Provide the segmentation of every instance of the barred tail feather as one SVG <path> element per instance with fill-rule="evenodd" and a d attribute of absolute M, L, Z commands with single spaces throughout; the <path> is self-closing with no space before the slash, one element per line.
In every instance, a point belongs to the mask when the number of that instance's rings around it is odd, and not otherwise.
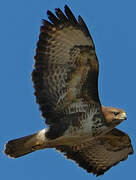
<path fill-rule="evenodd" d="M 34 134 L 30 135 L 24 137 L 9 141 L 7 143 L 5 146 L 5 148 L 4 153 L 10 157 L 13 158 L 17 158 L 25 155 L 35 151 L 38 150 L 46 148 L 46 139 L 45 135 L 46 129 L 44 129 Z"/>

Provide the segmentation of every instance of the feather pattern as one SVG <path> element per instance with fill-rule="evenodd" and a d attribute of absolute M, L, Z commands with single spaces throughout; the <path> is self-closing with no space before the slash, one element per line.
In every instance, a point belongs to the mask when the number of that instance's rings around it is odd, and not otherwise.
<path fill-rule="evenodd" d="M 56 149 L 64 153 L 65 156 L 69 159 L 71 159 L 75 161 L 80 167 L 84 168 L 87 172 L 95 174 L 98 176 L 103 174 L 109 169 L 121 161 L 128 159 L 128 155 L 133 153 L 133 149 L 131 143 L 131 141 L 127 134 L 126 134 L 119 130 L 115 128 L 104 136 L 97 137 L 92 140 L 91 139 L 87 139 L 87 140 L 79 144 L 76 144 L 72 146 L 58 146 Z"/>
<path fill-rule="evenodd" d="M 43 19 L 43 24 L 37 45 L 36 53 L 35 58 L 35 68 L 32 74 L 32 79 L 34 83 L 36 97 L 41 109 L 43 117 L 46 117 L 46 123 L 51 126 L 51 129 L 57 129 L 58 124 L 63 120 L 63 124 L 67 124 L 64 129 L 68 128 L 70 123 L 66 123 L 66 119 L 69 119 L 70 114 L 86 113 L 86 117 L 88 112 L 82 111 L 82 106 L 87 106 L 85 107 L 90 108 L 94 107 L 98 109 L 95 111 L 101 113 L 101 106 L 98 93 L 98 78 L 99 66 L 93 42 L 86 25 L 80 17 L 78 22 L 69 8 L 65 5 L 65 14 L 59 9 L 55 10 L 57 17 L 51 12 L 47 10 L 48 17 L 51 23 Z M 101 120 L 101 126 L 105 126 L 105 121 L 104 116 Z M 77 123 L 78 121 L 78 114 L 77 116 Z M 64 131 L 62 130 L 61 136 Z"/>
<path fill-rule="evenodd" d="M 56 15 L 49 11 L 47 11 L 49 21 L 43 19 L 36 51 L 34 69 L 32 73 L 32 79 L 34 84 L 36 100 L 39 105 L 42 115 L 46 120 L 47 125 L 49 125 L 49 129 L 44 129 L 34 134 L 24 137 L 9 141 L 6 143 L 4 152 L 9 156 L 16 158 L 43 148 L 55 148 L 61 152 L 63 152 L 66 157 L 75 161 L 79 166 L 92 173 L 98 175 L 104 174 L 110 168 L 121 161 L 127 159 L 128 155 L 133 153 L 133 148 L 129 136 L 115 128 L 119 124 L 126 119 L 126 112 L 118 108 L 108 107 L 102 106 L 99 99 L 98 88 L 98 81 L 99 65 L 95 50 L 94 43 L 87 27 L 81 16 L 79 16 L 77 21 L 75 17 L 67 5 L 66 4 L 64 14 L 59 8 L 55 9 Z"/>

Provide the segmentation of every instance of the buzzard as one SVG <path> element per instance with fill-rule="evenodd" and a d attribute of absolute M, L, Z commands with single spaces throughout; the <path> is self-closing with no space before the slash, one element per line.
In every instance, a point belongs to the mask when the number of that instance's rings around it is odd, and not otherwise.
<path fill-rule="evenodd" d="M 34 85 L 36 100 L 49 128 L 48 129 L 44 129 L 32 135 L 9 141 L 5 146 L 5 153 L 10 157 L 17 158 L 40 149 L 49 148 L 54 148 L 64 154 L 67 158 L 75 161 L 80 167 L 84 168 L 87 172 L 92 173 L 98 176 L 105 173 L 110 168 L 121 161 L 127 159 L 128 155 L 133 153 L 133 150 L 129 136 L 123 132 L 115 128 L 119 124 L 126 119 L 126 115 L 125 111 L 118 108 L 108 107 L 101 105 L 98 90 L 98 80 L 99 66 L 97 56 L 96 56 L 94 43 L 87 27 L 81 16 L 79 16 L 77 20 L 67 5 L 65 5 L 65 14 L 58 8 L 55 9 L 56 16 L 51 11 L 47 11 L 49 21 L 44 20 L 40 30 L 39 38 L 36 49 L 34 69 L 32 73 L 32 80 Z"/>

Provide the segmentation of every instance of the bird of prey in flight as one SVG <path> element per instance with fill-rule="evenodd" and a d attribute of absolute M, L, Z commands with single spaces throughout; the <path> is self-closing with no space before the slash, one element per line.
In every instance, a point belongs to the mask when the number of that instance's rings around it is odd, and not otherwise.
<path fill-rule="evenodd" d="M 40 29 L 39 39 L 37 43 L 36 53 L 34 57 L 35 60 L 34 69 L 32 73 L 32 79 L 35 91 L 36 101 L 37 102 L 48 127 L 34 134 L 10 141 L 9 140 L 5 146 L 5 152 L 9 157 L 17 158 L 40 149 L 49 148 L 54 148 L 64 154 L 67 158 L 75 161 L 80 167 L 84 168 L 87 172 L 92 173 L 98 176 L 105 173 L 109 169 L 121 161 L 127 159 L 128 155 L 133 153 L 133 148 L 129 136 L 125 133 L 117 129 L 116 126 L 126 119 L 126 112 L 122 109 L 110 107 L 106 107 L 101 104 L 98 91 L 98 83 L 99 65 L 95 50 L 94 43 L 87 27 L 81 16 L 79 16 L 77 20 L 67 5 L 66 4 L 64 14 L 60 8 L 55 8 L 55 14 L 47 10 L 48 20 L 44 20 Z"/>

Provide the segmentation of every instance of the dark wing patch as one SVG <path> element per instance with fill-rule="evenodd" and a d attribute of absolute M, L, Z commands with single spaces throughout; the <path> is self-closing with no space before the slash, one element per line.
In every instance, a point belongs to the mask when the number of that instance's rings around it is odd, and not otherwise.
<path fill-rule="evenodd" d="M 50 22 L 43 20 L 43 26 L 42 24 L 36 51 L 34 69 L 32 75 L 32 79 L 34 83 L 35 92 L 36 98 L 42 112 L 43 117 L 46 117 L 46 123 L 50 125 L 55 123 L 59 121 L 64 115 L 72 113 L 81 112 L 83 108 L 81 106 L 77 108 L 77 105 L 83 104 L 87 105 L 91 108 L 90 104 L 97 104 L 97 109 L 100 104 L 98 93 L 98 78 L 99 66 L 97 58 L 95 52 L 94 44 L 87 28 L 80 16 L 79 21 L 78 22 L 69 8 L 65 5 L 65 14 L 59 9 L 55 9 L 56 15 L 49 11 L 47 12 Z M 73 103 L 77 104 L 74 109 L 75 110 L 71 109 Z"/>
<path fill-rule="evenodd" d="M 78 18 L 78 21 L 82 30 L 85 34 L 87 36 L 90 38 L 93 44 L 94 49 L 95 47 L 95 46 L 93 42 L 92 38 L 86 25 L 84 21 L 80 15 Z"/>
<path fill-rule="evenodd" d="M 127 159 L 129 154 L 133 154 L 133 150 L 129 136 L 123 132 L 118 130 L 119 129 L 113 129 L 112 131 L 108 133 L 104 136 L 95 138 L 94 140 L 90 141 L 87 140 L 86 142 L 82 143 L 78 146 L 76 145 L 72 147 L 66 146 L 60 146 L 56 148 L 58 150 L 64 153 L 65 156 L 69 159 L 71 159 L 75 161 L 80 167 L 84 168 L 87 172 L 95 174 L 98 176 L 103 174 L 109 169 L 113 166 L 119 163 L 119 162 Z"/>
<path fill-rule="evenodd" d="M 65 10 L 66 16 L 67 16 L 70 23 L 74 25 L 78 26 L 78 23 L 75 17 L 67 5 L 65 5 Z"/>
<path fill-rule="evenodd" d="M 55 11 L 56 14 L 60 21 L 60 23 L 64 24 L 68 22 L 68 19 L 61 10 L 60 8 L 56 8 Z"/>

